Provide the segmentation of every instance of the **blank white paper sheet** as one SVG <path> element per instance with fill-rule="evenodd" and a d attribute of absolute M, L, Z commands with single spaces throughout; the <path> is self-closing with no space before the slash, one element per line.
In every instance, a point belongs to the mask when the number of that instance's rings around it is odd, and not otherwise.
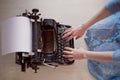
<path fill-rule="evenodd" d="M 1 44 L 2 44 L 1 46 L 2 50 L 2 54 L 5 55 L 9 53 L 18 52 L 32 52 L 32 29 L 31 24 L 29 18 L 20 16 L 21 17 L 14 17 L 9 19 L 2 23 L 2 26 L 1 30 L 2 28 L 1 32 L 2 30 L 1 35 L 1 42 L 2 40 Z"/>

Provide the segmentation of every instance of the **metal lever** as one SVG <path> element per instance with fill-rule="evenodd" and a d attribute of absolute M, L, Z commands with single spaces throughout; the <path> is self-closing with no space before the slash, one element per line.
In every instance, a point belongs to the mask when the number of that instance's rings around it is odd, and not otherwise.
<path fill-rule="evenodd" d="M 43 65 L 56 69 L 57 66 L 58 68 L 58 65 L 52 65 L 45 63 L 45 58 L 43 61 Z"/>

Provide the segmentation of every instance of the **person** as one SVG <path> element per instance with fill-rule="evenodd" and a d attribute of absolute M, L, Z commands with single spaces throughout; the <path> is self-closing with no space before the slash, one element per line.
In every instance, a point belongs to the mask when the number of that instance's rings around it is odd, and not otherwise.
<path fill-rule="evenodd" d="M 76 59 L 80 60 L 84 59 L 88 59 L 88 68 L 91 74 L 98 80 L 120 80 L 120 0 L 109 0 L 99 13 L 97 14 L 92 18 L 84 24 L 79 27 L 75 28 L 70 28 L 64 31 L 62 38 L 67 40 L 66 41 L 72 40 L 70 39 L 74 38 L 77 39 L 83 36 L 84 33 L 85 35 L 85 40 L 87 44 L 88 48 L 88 50 L 86 50 L 81 47 L 77 49 L 75 48 L 65 47 L 64 52 L 63 50 L 64 55 L 63 55 L 64 57 L 69 59 L 70 60 L 76 60 Z"/>

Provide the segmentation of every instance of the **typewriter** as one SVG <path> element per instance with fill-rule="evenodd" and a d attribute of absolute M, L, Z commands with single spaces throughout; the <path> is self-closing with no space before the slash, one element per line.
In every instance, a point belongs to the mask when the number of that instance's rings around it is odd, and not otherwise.
<path fill-rule="evenodd" d="M 39 70 L 39 67 L 37 66 L 44 65 L 55 68 L 55 67 L 59 66 L 52 63 L 55 63 L 63 65 L 69 65 L 74 63 L 74 59 L 73 61 L 70 61 L 62 56 L 63 55 L 63 51 L 64 47 L 70 47 L 74 48 L 74 39 L 73 39 L 68 42 L 67 42 L 63 39 L 62 38 L 62 33 L 67 29 L 71 27 L 72 26 L 61 24 L 57 22 L 53 19 L 43 19 L 39 17 L 41 15 L 37 13 L 40 11 L 38 9 L 34 9 L 33 8 L 32 13 L 26 11 L 26 12 L 22 14 L 22 16 L 26 16 L 26 17 L 30 18 L 32 26 L 32 45 L 33 53 L 21 52 L 17 52 L 16 55 L 16 60 L 15 58 L 16 64 L 22 65 L 21 66 L 21 71 L 22 71 L 26 72 L 25 71 L 27 70 L 25 69 L 30 67 L 35 70 L 36 73 L 38 68 Z"/>

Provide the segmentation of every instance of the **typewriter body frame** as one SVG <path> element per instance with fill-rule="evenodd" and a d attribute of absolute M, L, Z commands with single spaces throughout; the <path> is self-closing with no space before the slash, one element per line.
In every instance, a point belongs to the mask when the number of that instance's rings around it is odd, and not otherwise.
<path fill-rule="evenodd" d="M 33 8 L 32 13 L 26 12 L 22 14 L 22 16 L 26 16 L 26 17 L 30 18 L 32 25 L 32 44 L 33 52 L 32 54 L 25 52 L 17 52 L 15 57 L 17 58 L 15 58 L 16 64 L 22 65 L 21 66 L 21 71 L 25 72 L 27 70 L 25 69 L 30 67 L 35 70 L 35 74 L 39 68 L 38 66 L 42 65 L 46 65 L 51 67 L 55 67 L 58 65 L 52 65 L 52 63 L 65 64 L 70 65 L 68 64 L 72 64 L 74 63 L 74 59 L 73 61 L 70 61 L 62 56 L 64 47 L 70 47 L 74 48 L 74 39 L 73 39 L 68 42 L 64 42 L 66 41 L 62 39 L 62 34 L 66 29 L 71 27 L 72 26 L 60 24 L 53 19 L 44 19 L 44 20 L 38 16 L 40 16 L 40 14 L 38 14 L 39 10 L 38 9 L 34 9 Z"/>

